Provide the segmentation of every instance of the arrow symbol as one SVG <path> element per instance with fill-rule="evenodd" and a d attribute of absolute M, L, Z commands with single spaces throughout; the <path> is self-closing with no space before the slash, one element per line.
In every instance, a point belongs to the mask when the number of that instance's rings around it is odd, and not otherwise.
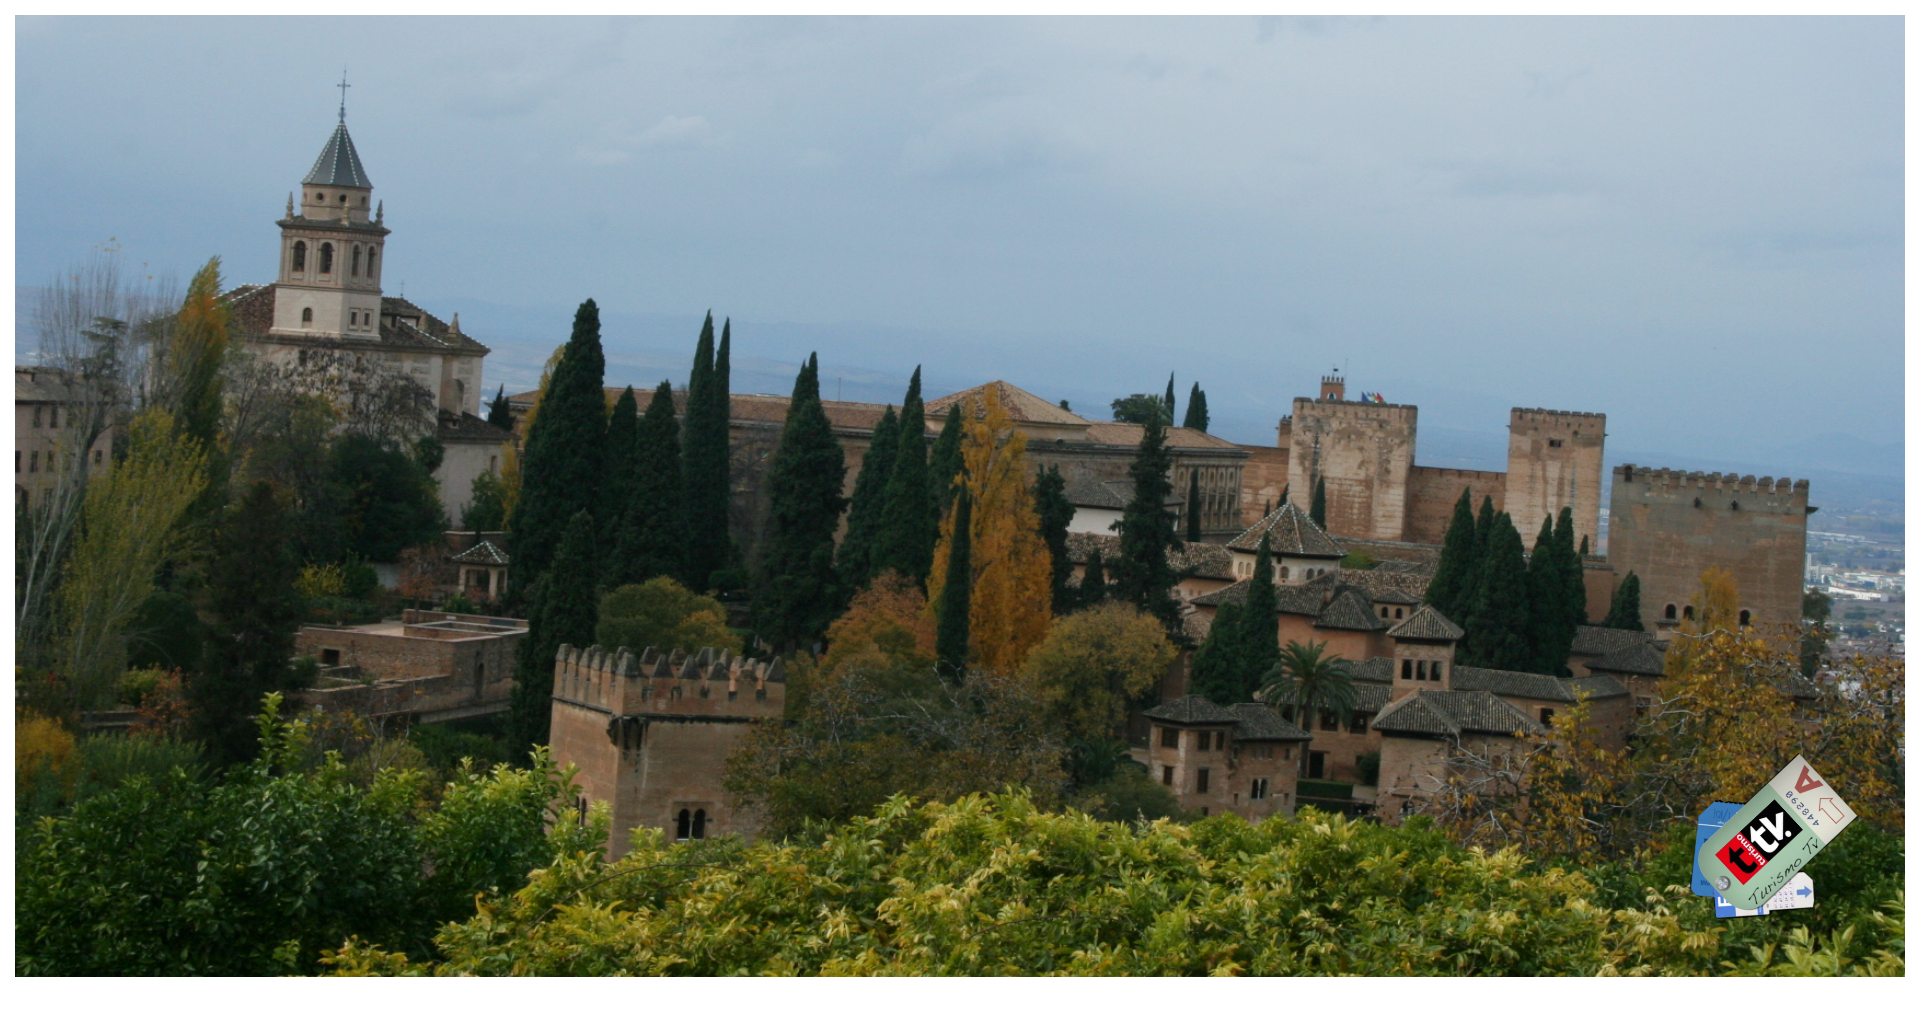
<path fill-rule="evenodd" d="M 1801 896 L 1811 896 L 1814 891 L 1810 888 L 1804 888 L 1795 891 L 1795 894 Z"/>
<path fill-rule="evenodd" d="M 1837 801 L 1830 797 L 1823 797 L 1819 802 L 1818 807 L 1819 811 L 1833 822 L 1838 823 L 1845 817 L 1844 812 L 1839 810 Z"/>
<path fill-rule="evenodd" d="M 1811 773 L 1810 767 L 1803 766 L 1800 772 L 1799 777 L 1795 785 L 1796 792 L 1803 793 L 1823 785 L 1822 781 Z"/>

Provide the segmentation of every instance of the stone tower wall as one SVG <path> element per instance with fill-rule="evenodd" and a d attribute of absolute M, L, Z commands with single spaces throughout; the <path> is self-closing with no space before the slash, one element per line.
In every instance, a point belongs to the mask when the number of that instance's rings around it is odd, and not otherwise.
<path fill-rule="evenodd" d="M 1381 540 L 1400 540 L 1405 527 L 1409 484 L 1415 450 L 1417 410 L 1414 406 L 1360 402 L 1294 399 L 1289 438 L 1288 480 L 1295 490 L 1291 500 L 1301 508 L 1310 505 L 1315 478 L 1325 478 L 1327 496 L 1327 531 L 1337 536 Z"/>
<path fill-rule="evenodd" d="M 1537 409 L 1514 408 L 1511 412 L 1505 511 L 1509 512 L 1527 548 L 1531 550 L 1544 517 L 1557 515 L 1562 507 L 1572 507 L 1575 542 L 1582 536 L 1590 538 L 1590 547 L 1598 543 L 1599 506 L 1604 456 L 1606 415 Z"/>
<path fill-rule="evenodd" d="M 1666 604 L 1682 609 L 1693 601 L 1702 572 L 1715 565 L 1733 573 L 1741 608 L 1750 611 L 1755 623 L 1798 624 L 1804 584 L 1809 481 L 1644 468 L 1628 464 L 1613 468 L 1608 561 L 1621 576 L 1632 570 L 1641 580 L 1641 619 L 1650 624 L 1664 617 Z"/>
<path fill-rule="evenodd" d="M 1456 503 L 1463 488 L 1471 488 L 1476 514 L 1483 498 L 1491 497 L 1497 511 L 1506 507 L 1506 474 L 1501 472 L 1452 469 L 1414 466 L 1410 473 L 1404 542 L 1442 545 Z"/>

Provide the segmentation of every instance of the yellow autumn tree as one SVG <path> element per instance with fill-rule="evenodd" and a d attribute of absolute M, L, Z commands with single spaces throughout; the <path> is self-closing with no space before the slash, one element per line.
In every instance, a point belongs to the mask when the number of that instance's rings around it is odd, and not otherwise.
<path fill-rule="evenodd" d="M 971 500 L 971 560 L 970 663 L 989 671 L 1011 676 L 1024 661 L 1029 651 L 1045 637 L 1051 625 L 1051 555 L 1039 531 L 1038 517 L 1026 476 L 1026 435 L 1015 428 L 995 394 L 989 389 L 982 404 L 971 408 L 962 441 L 963 478 Z M 929 595 L 944 593 L 955 517 L 950 509 L 943 523 L 928 582 Z"/>

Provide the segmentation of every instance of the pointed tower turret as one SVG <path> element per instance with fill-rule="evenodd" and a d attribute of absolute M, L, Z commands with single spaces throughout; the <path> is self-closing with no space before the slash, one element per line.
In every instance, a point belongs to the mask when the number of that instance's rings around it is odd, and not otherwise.
<path fill-rule="evenodd" d="M 301 184 L 299 213 L 295 216 L 290 202 L 287 216 L 278 222 L 283 235 L 281 268 L 276 295 L 273 331 L 276 335 L 339 341 L 378 341 L 381 304 L 380 272 L 385 260 L 385 237 L 389 232 L 372 206 L 372 186 L 346 126 L 343 106 L 339 122 Z"/>

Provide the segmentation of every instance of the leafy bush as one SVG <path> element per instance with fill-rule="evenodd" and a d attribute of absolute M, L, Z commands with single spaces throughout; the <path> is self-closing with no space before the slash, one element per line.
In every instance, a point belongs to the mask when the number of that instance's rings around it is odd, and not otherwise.
<path fill-rule="evenodd" d="M 707 646 L 739 653 L 743 650 L 738 636 L 727 628 L 725 607 L 715 599 L 690 591 L 670 577 L 660 576 L 641 584 L 624 585 L 601 597 L 594 640 L 609 651 L 624 645 L 637 653 L 652 645 L 664 653 L 676 648 L 691 652 Z"/>
<path fill-rule="evenodd" d="M 448 613 L 457 614 L 475 614 L 477 610 L 473 601 L 465 594 L 456 593 L 447 598 L 443 603 L 441 610 Z"/>

